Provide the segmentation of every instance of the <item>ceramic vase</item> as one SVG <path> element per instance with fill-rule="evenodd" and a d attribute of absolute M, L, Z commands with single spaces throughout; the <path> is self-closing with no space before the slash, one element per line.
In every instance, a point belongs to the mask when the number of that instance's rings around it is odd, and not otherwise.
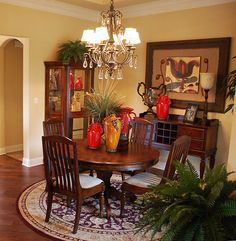
<path fill-rule="evenodd" d="M 168 96 L 160 96 L 157 101 L 156 109 L 157 113 L 157 118 L 160 120 L 166 120 L 168 118 L 169 112 L 169 107 L 171 102 Z"/>
<path fill-rule="evenodd" d="M 99 123 L 94 123 L 90 124 L 90 125 L 88 129 L 88 137 L 87 135 L 88 143 L 88 147 L 91 149 L 96 149 L 100 147 L 101 143 L 101 136 L 103 132 L 103 129 L 101 124 Z"/>
<path fill-rule="evenodd" d="M 120 119 L 113 114 L 104 119 L 104 132 L 105 136 L 106 148 L 107 152 L 115 152 L 117 151 L 117 147 L 119 140 L 122 127 L 122 123 Z"/>

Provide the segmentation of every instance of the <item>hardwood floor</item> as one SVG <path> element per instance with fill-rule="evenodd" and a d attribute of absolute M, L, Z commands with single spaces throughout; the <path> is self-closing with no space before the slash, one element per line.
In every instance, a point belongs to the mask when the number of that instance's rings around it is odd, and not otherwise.
<path fill-rule="evenodd" d="M 0 158 L 0 241 L 48 241 L 50 240 L 38 234 L 31 229 L 26 226 L 20 218 L 17 212 L 16 206 L 16 202 L 18 197 L 23 190 L 30 185 L 40 180 L 44 179 L 44 174 L 43 165 L 29 168 L 22 166 L 21 162 L 14 159 L 3 154 Z"/>

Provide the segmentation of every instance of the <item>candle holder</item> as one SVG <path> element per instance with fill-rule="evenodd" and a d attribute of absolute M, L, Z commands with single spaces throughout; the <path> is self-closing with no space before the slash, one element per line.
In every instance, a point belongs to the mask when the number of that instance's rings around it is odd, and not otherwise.
<path fill-rule="evenodd" d="M 204 91 L 205 102 L 204 103 L 204 109 L 202 123 L 203 125 L 207 125 L 207 123 L 208 117 L 207 119 L 208 111 L 208 94 L 209 90 L 213 87 L 215 79 L 215 73 L 200 73 L 200 84 Z"/>

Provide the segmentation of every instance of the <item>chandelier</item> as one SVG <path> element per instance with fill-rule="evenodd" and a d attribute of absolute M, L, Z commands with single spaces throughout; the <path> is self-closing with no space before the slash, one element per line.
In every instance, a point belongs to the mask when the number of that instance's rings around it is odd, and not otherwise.
<path fill-rule="evenodd" d="M 114 4 L 113 0 L 111 0 L 110 9 L 106 11 L 101 12 L 101 27 L 98 27 L 94 30 L 90 29 L 84 30 L 82 36 L 81 41 L 86 43 L 86 47 L 88 48 L 88 52 L 84 54 L 84 58 L 83 67 L 87 69 L 88 65 L 91 69 L 95 64 L 98 68 L 98 78 L 101 79 L 105 78 L 106 79 L 110 78 L 113 79 L 123 79 L 122 66 L 128 64 L 132 68 L 137 68 L 137 56 L 135 53 L 135 45 L 140 43 L 139 33 L 137 32 L 135 28 L 124 28 L 122 25 L 122 13 L 118 10 L 114 10 Z"/>

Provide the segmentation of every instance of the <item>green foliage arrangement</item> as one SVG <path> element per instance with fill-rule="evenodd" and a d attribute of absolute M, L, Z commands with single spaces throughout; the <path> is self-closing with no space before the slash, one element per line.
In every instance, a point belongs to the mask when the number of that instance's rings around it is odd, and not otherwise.
<path fill-rule="evenodd" d="M 226 99 L 233 100 L 234 100 L 235 95 L 236 79 L 236 70 L 232 70 L 226 77 L 226 79 L 225 79 L 227 83 L 227 90 Z M 230 110 L 234 111 L 234 103 L 232 103 L 228 105 L 225 111 L 225 113 L 229 111 Z M 232 57 L 235 58 L 236 58 L 236 56 Z"/>
<path fill-rule="evenodd" d="M 71 61 L 75 61 L 73 62 L 76 63 L 80 60 L 82 60 L 85 52 L 87 52 L 87 49 L 84 43 L 83 44 L 80 40 L 77 40 L 73 41 L 69 41 L 60 45 L 59 47 L 58 54 L 58 59 L 61 61 L 68 63 Z"/>
<path fill-rule="evenodd" d="M 122 101 L 123 97 L 121 97 L 116 93 L 115 89 L 117 85 L 117 81 L 115 80 L 107 79 L 109 80 L 100 80 L 99 82 L 100 84 L 97 91 L 93 90 L 92 91 L 91 93 L 86 93 L 84 101 L 84 106 L 87 111 L 91 117 L 92 117 L 98 122 L 102 122 L 105 117 L 110 115 L 112 114 L 116 114 L 119 112 L 120 108 L 122 105 Z"/>
<path fill-rule="evenodd" d="M 211 170 L 207 168 L 204 178 L 200 179 L 196 170 L 189 161 L 186 165 L 176 163 L 178 179 L 173 181 L 167 180 L 166 184 L 153 187 L 151 192 L 144 194 L 144 204 L 145 210 L 143 216 L 138 224 L 139 231 L 152 232 L 153 238 L 158 231 L 162 230 L 163 234 L 160 240 L 163 241 L 222 241 L 236 239 L 236 200 L 233 199 L 231 193 L 236 187 L 236 182 L 228 181 L 227 178 L 230 173 L 228 174 L 224 165 L 220 165 Z"/>

